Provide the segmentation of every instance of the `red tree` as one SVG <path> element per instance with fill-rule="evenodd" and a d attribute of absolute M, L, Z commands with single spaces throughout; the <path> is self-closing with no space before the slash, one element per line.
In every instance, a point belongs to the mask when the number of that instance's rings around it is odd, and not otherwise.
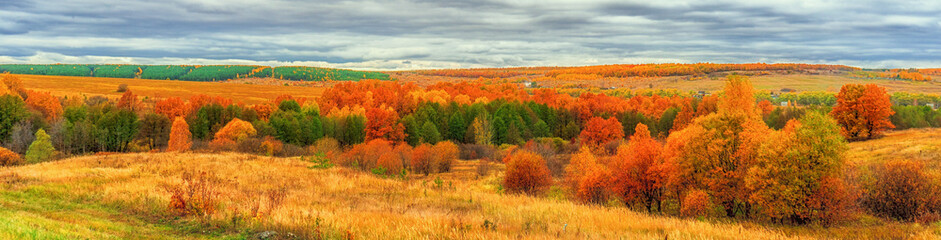
<path fill-rule="evenodd" d="M 503 185 L 509 192 L 526 193 L 524 194 L 534 195 L 541 192 L 550 185 L 552 181 L 549 170 L 544 160 L 540 155 L 524 150 L 520 150 L 510 155 L 503 161 L 507 163 Z"/>
<path fill-rule="evenodd" d="M 366 135 L 366 142 L 375 139 L 383 139 L 394 142 L 403 142 L 405 137 L 404 129 L 405 129 L 404 125 L 398 122 L 399 116 L 393 109 L 371 108 L 366 111 L 365 117 L 367 118 L 365 133 Z"/>
<path fill-rule="evenodd" d="M 662 145 L 652 138 L 645 124 L 637 124 L 635 134 L 631 136 L 629 144 L 619 148 L 612 167 L 613 173 L 612 191 L 626 203 L 641 202 L 646 206 L 648 211 L 653 211 L 654 207 L 659 211 L 662 198 L 661 190 L 663 178 L 660 169 L 663 162 L 661 156 Z"/>

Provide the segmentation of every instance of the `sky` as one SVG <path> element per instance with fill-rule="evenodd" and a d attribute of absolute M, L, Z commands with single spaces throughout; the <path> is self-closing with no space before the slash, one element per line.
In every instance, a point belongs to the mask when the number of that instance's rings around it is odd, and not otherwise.
<path fill-rule="evenodd" d="M 298 65 L 373 70 L 538 66 L 574 66 L 608 64 L 713 62 L 718 63 L 813 63 L 840 64 L 870 68 L 941 67 L 941 0 L 888 1 L 712 0 L 677 1 L 655 0 L 630 1 L 474 0 L 305 1 L 299 0 L 0 0 L 0 63 L 29 63 L 204 64 Z"/>

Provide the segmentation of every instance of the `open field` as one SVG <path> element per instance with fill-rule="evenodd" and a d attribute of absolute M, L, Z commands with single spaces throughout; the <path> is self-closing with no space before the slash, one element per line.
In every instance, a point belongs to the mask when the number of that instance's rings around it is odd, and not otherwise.
<path fill-rule="evenodd" d="M 941 233 L 941 225 L 904 224 L 871 219 L 824 228 L 811 226 L 766 226 L 746 221 L 682 219 L 637 213 L 622 207 L 579 204 L 551 196 L 533 197 L 500 193 L 499 180 L 502 176 L 499 165 L 491 175 L 479 176 L 476 170 L 477 161 L 458 161 L 453 172 L 427 176 L 413 175 L 403 179 L 387 179 L 347 168 L 311 169 L 312 163 L 293 158 L 274 158 L 240 154 L 176 153 L 143 153 L 78 157 L 52 162 L 0 169 L 0 217 L 0 235 L 4 238 L 85 238 L 108 239 L 129 238 L 251 238 L 263 230 L 306 237 L 373 239 L 542 239 L 546 238 L 593 239 L 818 239 L 836 238 L 857 239 L 937 239 Z M 204 171 L 220 180 L 215 187 L 220 193 L 218 211 L 206 220 L 180 219 L 166 211 L 170 196 L 162 186 L 179 182 L 181 174 Z M 898 139 L 925 140 L 941 136 L 941 130 L 911 130 L 889 134 L 886 138 L 862 143 L 853 143 L 848 157 L 881 156 L 875 152 L 908 151 L 912 145 Z M 268 192 L 283 192 L 283 199 L 272 205 Z M 924 151 L 940 152 L 938 148 L 918 147 Z M 260 206 L 255 214 L 249 214 L 251 206 Z"/>
<path fill-rule="evenodd" d="M 783 75 L 777 74 L 775 75 L 752 76 L 750 79 L 756 89 L 778 91 L 784 88 L 788 88 L 796 90 L 800 92 L 807 91 L 818 91 L 839 92 L 842 85 L 849 84 L 875 84 L 886 88 L 888 93 L 899 92 L 935 94 L 941 94 L 941 84 L 937 84 L 933 82 L 917 82 L 902 80 L 880 79 L 865 79 L 853 78 L 841 75 L 803 75 L 799 74 L 789 75 Z M 706 91 L 713 92 L 721 90 L 724 85 L 725 81 L 723 77 L 699 80 L 681 80 L 674 77 L 655 80 L 649 82 L 656 88 L 676 89 L 694 91 Z M 636 87 L 648 87 L 641 84 Z"/>
<path fill-rule="evenodd" d="M 28 89 L 47 92 L 57 96 L 103 95 L 112 98 L 119 98 L 123 93 L 116 91 L 120 84 L 127 84 L 130 90 L 140 96 L 146 96 L 158 98 L 179 97 L 186 99 L 193 95 L 204 94 L 212 96 L 223 96 L 237 102 L 241 101 L 247 104 L 252 104 L 264 102 L 285 94 L 297 97 L 313 98 L 318 97 L 322 94 L 323 88 L 313 87 L 265 85 L 234 83 L 180 81 L 117 78 L 78 77 L 31 75 L 14 75 L 22 80 L 24 87 Z"/>

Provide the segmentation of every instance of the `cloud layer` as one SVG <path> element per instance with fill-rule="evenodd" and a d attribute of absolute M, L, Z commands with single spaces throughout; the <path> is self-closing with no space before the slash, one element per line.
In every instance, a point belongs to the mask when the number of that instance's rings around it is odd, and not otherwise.
<path fill-rule="evenodd" d="M 711 1 L 609 1 L 455 0 L 449 1 L 415 0 L 335 1 L 271 0 L 186 0 L 149 1 L 145 0 L 107 1 L 103 0 L 14 0 L 0 2 L 0 63 L 89 63 L 301 65 L 367 69 L 392 69 L 582 65 L 660 62 L 793 62 L 845 64 L 864 67 L 941 67 L 941 1 L 753 1 L 743 0 Z"/>

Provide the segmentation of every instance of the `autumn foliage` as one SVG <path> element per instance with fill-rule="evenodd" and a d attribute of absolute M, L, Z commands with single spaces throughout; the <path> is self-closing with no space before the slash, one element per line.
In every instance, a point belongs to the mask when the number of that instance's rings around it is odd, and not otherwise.
<path fill-rule="evenodd" d="M 63 109 L 59 99 L 46 92 L 28 91 L 28 96 L 26 99 L 26 105 L 31 108 L 35 110 L 40 112 L 44 116 L 45 120 L 51 122 L 60 118 L 63 113 Z"/>
<path fill-rule="evenodd" d="M 612 164 L 613 180 L 611 188 L 615 195 L 628 204 L 640 202 L 645 206 L 648 211 L 661 210 L 662 195 L 661 191 L 664 177 L 663 172 L 663 161 L 661 157 L 662 145 L 651 137 L 646 125 L 638 123 L 634 134 L 630 139 L 628 145 L 619 147 Z"/>
<path fill-rule="evenodd" d="M 535 195 L 542 192 L 553 182 L 548 168 L 542 156 L 525 150 L 521 150 L 507 156 L 504 160 L 506 164 L 506 170 L 503 185 L 507 191 L 515 193 L 523 193 L 531 195 Z"/>
<path fill-rule="evenodd" d="M 190 149 L 192 144 L 191 135 L 187 122 L 181 117 L 176 117 L 172 125 L 168 145 L 167 151 L 186 151 Z"/>
<path fill-rule="evenodd" d="M 16 153 L 5 148 L 0 147 L 0 166 L 13 166 L 18 165 L 24 163 L 23 159 L 17 154 Z"/>
<path fill-rule="evenodd" d="M 876 214 L 902 220 L 914 220 L 924 214 L 941 212 L 941 203 L 936 196 L 940 193 L 936 182 L 937 178 L 930 175 L 926 172 L 924 164 L 920 161 L 900 159 L 889 161 L 875 168 L 874 182 L 869 187 L 868 195 L 864 202 L 867 207 Z"/>
<path fill-rule="evenodd" d="M 878 135 L 885 130 L 895 127 L 888 118 L 895 113 L 891 108 L 891 102 L 884 88 L 878 86 L 873 84 L 864 85 L 852 84 L 848 84 L 843 86 L 837 96 L 837 104 L 830 114 L 842 127 L 842 133 L 847 139 L 851 140 L 870 139 Z"/>
<path fill-rule="evenodd" d="M 612 117 L 606 119 L 599 117 L 592 117 L 586 124 L 579 136 L 583 143 L 592 146 L 600 146 L 600 145 L 614 140 L 621 139 L 624 137 L 623 127 L 617 119 Z"/>
<path fill-rule="evenodd" d="M 235 118 L 218 131 L 215 135 L 211 144 L 216 147 L 222 149 L 229 149 L 234 148 L 234 145 L 240 141 L 252 136 L 256 135 L 256 131 L 251 123 Z"/>
<path fill-rule="evenodd" d="M 583 147 L 579 152 L 573 155 L 565 169 L 565 178 L 564 183 L 569 190 L 574 194 L 575 198 L 582 202 L 591 203 L 602 203 L 607 200 L 609 182 L 612 180 L 610 171 L 603 165 L 597 162 L 597 158 L 587 147 Z"/>

